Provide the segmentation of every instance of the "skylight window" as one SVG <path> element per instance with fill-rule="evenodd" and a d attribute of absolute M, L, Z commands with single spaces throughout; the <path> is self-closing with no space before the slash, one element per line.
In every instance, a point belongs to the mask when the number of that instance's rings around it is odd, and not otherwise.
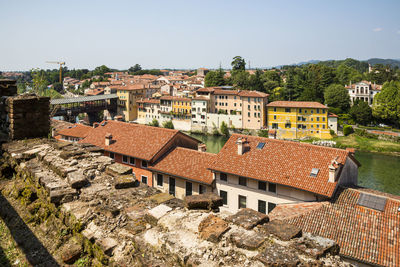
<path fill-rule="evenodd" d="M 257 149 L 264 149 L 262 148 L 266 145 L 265 144 L 264 142 L 259 142 L 257 146 Z"/>
<path fill-rule="evenodd" d="M 368 194 L 361 193 L 357 203 L 358 205 L 373 209 L 380 211 L 384 211 L 387 199 L 385 198 L 372 195 Z"/>
<path fill-rule="evenodd" d="M 311 177 L 316 177 L 318 175 L 319 171 L 319 169 L 317 168 L 312 168 L 312 170 L 310 174 Z"/>

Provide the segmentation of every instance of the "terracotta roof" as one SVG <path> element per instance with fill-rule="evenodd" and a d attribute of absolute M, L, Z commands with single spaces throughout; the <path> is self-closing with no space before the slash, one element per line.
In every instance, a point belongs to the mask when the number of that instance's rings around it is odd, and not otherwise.
<path fill-rule="evenodd" d="M 275 101 L 270 103 L 266 106 L 273 107 L 283 107 L 302 108 L 320 108 L 327 109 L 329 108 L 320 103 L 316 102 L 298 101 Z"/>
<path fill-rule="evenodd" d="M 400 266 L 400 211 L 398 211 L 400 204 L 400 199 L 387 197 L 385 208 L 381 211 L 364 207 L 357 204 L 361 193 L 366 192 L 362 189 L 340 188 L 337 193 L 333 202 L 299 216 L 284 221 L 295 225 L 303 229 L 304 232 L 310 232 L 314 234 L 335 240 L 340 245 L 340 254 L 370 264 L 385 266 Z M 382 196 L 379 192 L 375 191 L 375 193 Z"/>
<path fill-rule="evenodd" d="M 199 88 L 196 92 L 214 92 L 215 88 L 216 87 L 207 87 L 203 88 Z"/>
<path fill-rule="evenodd" d="M 328 117 L 337 117 L 339 116 L 333 113 L 328 113 Z"/>
<path fill-rule="evenodd" d="M 71 137 L 85 138 L 94 128 L 89 126 L 87 126 L 80 124 L 76 124 L 68 128 L 63 129 L 57 132 L 59 133 L 57 134 Z"/>
<path fill-rule="evenodd" d="M 302 215 L 306 213 L 320 208 L 324 205 L 329 205 L 329 202 L 325 201 L 323 202 L 306 202 L 291 204 L 281 204 L 276 206 L 268 216 L 271 220 L 287 220 L 291 218 L 294 218 L 300 215 Z"/>
<path fill-rule="evenodd" d="M 238 91 L 236 90 L 229 90 L 219 89 L 215 89 L 214 92 L 215 95 L 238 95 Z"/>
<path fill-rule="evenodd" d="M 69 127 L 71 127 L 75 124 L 66 121 L 58 120 L 51 118 L 50 121 L 51 127 L 54 128 L 55 128 L 56 132 L 61 131 L 59 130 L 65 129 Z"/>
<path fill-rule="evenodd" d="M 100 126 L 105 123 L 103 122 L 98 127 L 93 129 L 86 138 L 80 141 L 80 143 L 88 143 L 102 148 L 105 150 L 150 161 L 169 141 L 177 135 L 185 135 L 177 130 L 154 127 L 116 121 L 106 121 L 105 126 Z M 108 146 L 105 145 L 105 134 L 112 134 L 112 143 Z"/>
<path fill-rule="evenodd" d="M 237 94 L 240 96 L 247 97 L 265 97 L 269 96 L 269 95 L 262 92 L 257 91 L 253 91 L 243 90 L 245 91 L 241 91 Z"/>
<path fill-rule="evenodd" d="M 210 169 L 264 181 L 271 182 L 288 186 L 315 193 L 319 195 L 330 197 L 333 195 L 337 182 L 328 182 L 329 172 L 328 167 L 336 157 L 339 163 L 345 164 L 346 159 L 352 160 L 349 156 L 350 152 L 345 150 L 320 146 L 297 142 L 265 138 L 245 135 L 233 134 L 220 151 L 216 160 L 210 167 Z M 239 137 L 248 140 L 243 144 L 245 151 L 242 155 L 238 155 L 238 150 L 236 142 Z M 313 168 L 318 168 L 319 171 L 316 177 L 311 177 L 310 174 Z M 263 149 L 258 149 L 257 146 L 260 142 L 265 143 Z"/>
<path fill-rule="evenodd" d="M 137 103 L 143 103 L 156 104 L 160 104 L 160 100 L 158 99 L 151 99 L 147 98 L 149 99 L 143 99 L 137 100 Z"/>
<path fill-rule="evenodd" d="M 213 181 L 213 175 L 211 171 L 207 169 L 210 163 L 216 158 L 216 154 L 209 153 L 205 152 L 200 152 L 196 150 L 181 147 L 177 147 L 163 158 L 150 167 L 149 169 L 171 175 L 180 177 L 185 178 L 210 185 Z"/>
<path fill-rule="evenodd" d="M 189 98 L 182 97 L 176 96 L 163 96 L 159 99 L 166 100 L 182 101 L 190 101 L 193 99 Z"/>

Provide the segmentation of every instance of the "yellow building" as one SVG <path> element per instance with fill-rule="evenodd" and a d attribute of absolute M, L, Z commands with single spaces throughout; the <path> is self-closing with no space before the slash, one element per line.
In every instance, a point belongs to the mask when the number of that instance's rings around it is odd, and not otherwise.
<path fill-rule="evenodd" d="M 317 102 L 284 101 L 275 101 L 267 104 L 268 116 L 268 128 L 280 139 L 298 139 L 306 137 L 315 137 L 323 139 L 330 139 L 331 137 L 328 125 L 328 108 L 322 104 Z"/>
<path fill-rule="evenodd" d="M 191 117 L 191 103 L 192 99 L 183 97 L 173 97 L 172 104 L 172 109 L 174 116 L 174 117 L 186 119 L 190 119 Z"/>
<path fill-rule="evenodd" d="M 144 88 L 143 84 L 132 84 L 134 85 L 120 86 L 116 86 L 112 88 L 116 89 L 118 100 L 118 115 L 122 115 L 125 121 L 127 122 L 136 120 L 138 116 L 138 109 L 136 101 L 139 99 L 144 98 L 146 93 L 146 88 Z"/>

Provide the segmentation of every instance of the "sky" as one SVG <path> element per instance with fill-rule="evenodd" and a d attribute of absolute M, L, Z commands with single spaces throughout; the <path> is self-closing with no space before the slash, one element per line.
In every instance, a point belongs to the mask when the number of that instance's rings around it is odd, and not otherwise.
<path fill-rule="evenodd" d="M 103 64 L 111 68 L 126 69 L 138 63 L 144 68 L 219 68 L 230 68 L 230 64 L 234 56 L 242 56 L 252 68 L 257 68 L 296 63 L 316 59 L 320 60 L 354 58 L 364 60 L 374 57 L 400 59 L 400 0 L 394 0 L 290 0 L 248 0 L 244 1 L 228 0 L 204 0 L 200 1 L 184 0 L 107 0 L 70 0 L 66 1 L 48 0 L 0 0 L 0 70 L 29 70 L 33 68 L 53 69 L 58 67 L 45 61 L 64 61 L 69 69 L 87 68 L 92 69 Z"/>

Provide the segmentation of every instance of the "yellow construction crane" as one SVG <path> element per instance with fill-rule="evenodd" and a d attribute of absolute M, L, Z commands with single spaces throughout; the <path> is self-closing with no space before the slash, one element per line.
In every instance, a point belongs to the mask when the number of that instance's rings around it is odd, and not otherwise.
<path fill-rule="evenodd" d="M 65 62 L 57 61 L 46 61 L 46 63 L 58 64 L 60 65 L 59 70 L 60 74 L 59 72 L 59 78 L 61 79 L 59 81 L 62 85 L 62 66 L 65 65 Z"/>

